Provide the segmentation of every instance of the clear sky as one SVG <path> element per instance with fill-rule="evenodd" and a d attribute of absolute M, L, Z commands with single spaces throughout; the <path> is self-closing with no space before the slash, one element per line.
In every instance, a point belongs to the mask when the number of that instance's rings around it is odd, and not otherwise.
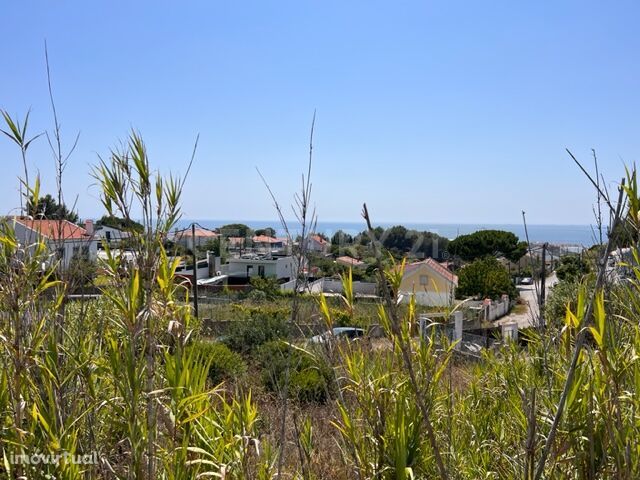
<path fill-rule="evenodd" d="M 622 175 L 624 163 L 634 163 L 640 151 L 640 4 L 636 1 L 464 1 L 212 1 L 2 1 L 0 12 L 4 40 L 0 44 L 0 107 L 21 117 L 31 107 L 33 134 L 51 128 L 43 44 L 48 41 L 55 96 L 67 146 L 80 130 L 80 141 L 64 177 L 66 203 L 76 202 L 82 218 L 102 215 L 89 168 L 133 128 L 139 129 L 147 143 L 153 166 L 164 172 L 184 172 L 197 132 L 201 145 L 182 200 L 187 218 L 272 219 L 276 216 L 254 167 L 260 167 L 281 201 L 288 205 L 306 165 L 310 119 L 317 109 L 313 181 L 315 202 L 320 220 L 357 220 L 365 200 L 375 220 L 396 222 L 519 223 L 524 209 L 530 223 L 580 224 L 593 222 L 594 193 L 563 150 L 568 147 L 590 166 L 591 147 L 597 149 L 602 171 L 612 183 Z M 21 166 L 17 150 L 7 140 L 0 141 L 0 210 L 7 213 L 19 205 L 17 187 Z M 53 163 L 44 138 L 31 149 L 30 167 L 41 172 L 46 190 L 54 193 Z"/>

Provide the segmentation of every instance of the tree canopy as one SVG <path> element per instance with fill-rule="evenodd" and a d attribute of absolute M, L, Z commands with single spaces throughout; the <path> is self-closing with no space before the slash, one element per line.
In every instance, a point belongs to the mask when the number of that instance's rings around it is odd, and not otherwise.
<path fill-rule="evenodd" d="M 77 223 L 79 219 L 78 214 L 68 209 L 64 203 L 60 204 L 49 194 L 48 194 L 43 197 L 39 198 L 36 205 L 30 199 L 27 205 L 27 214 L 36 219 L 59 220 L 67 220 L 73 223 Z"/>
<path fill-rule="evenodd" d="M 557 267 L 556 272 L 558 279 L 572 281 L 579 280 L 585 274 L 589 273 L 590 269 L 589 264 L 582 259 L 580 255 L 576 254 L 569 254 L 560 258 L 560 265 Z"/>
<path fill-rule="evenodd" d="M 449 244 L 448 249 L 450 253 L 463 259 L 463 260 L 470 261 L 487 256 L 497 256 L 501 255 L 513 262 L 517 262 L 526 252 L 526 242 L 520 242 L 517 236 L 511 232 L 499 230 L 481 230 L 470 234 L 462 235 L 453 240 Z"/>
<path fill-rule="evenodd" d="M 472 296 L 478 296 L 482 298 L 490 298 L 494 299 L 499 297 L 503 294 L 507 294 L 511 298 L 515 298 L 518 294 L 515 286 L 507 269 L 499 263 L 497 259 L 493 257 L 485 257 L 474 261 L 461 269 L 458 274 L 458 286 L 456 292 L 459 297 Z"/>
<path fill-rule="evenodd" d="M 342 245 L 349 244 L 353 243 L 353 237 L 347 233 L 340 229 L 332 236 L 331 240 L 331 244 L 334 245 Z"/>
<path fill-rule="evenodd" d="M 245 237 L 252 236 L 253 232 L 251 228 L 244 224 L 236 223 L 225 225 L 219 228 L 221 234 L 226 237 Z"/>
<path fill-rule="evenodd" d="M 412 254 L 416 256 L 420 256 L 436 258 L 441 258 L 448 245 L 448 239 L 431 232 L 423 231 L 410 230 L 401 225 L 397 225 L 385 230 L 381 237 L 382 245 L 391 252 L 397 255 L 403 256 L 407 254 Z"/>
<path fill-rule="evenodd" d="M 256 231 L 254 232 L 256 236 L 266 236 L 274 238 L 276 237 L 276 231 L 275 229 L 270 227 L 266 227 L 266 228 L 254 230 Z"/>
<path fill-rule="evenodd" d="M 108 215 L 103 215 L 95 224 L 105 226 L 116 228 L 120 230 L 127 231 L 131 231 L 142 232 L 144 229 L 143 225 L 135 221 L 130 219 L 126 219 L 114 216 Z"/>

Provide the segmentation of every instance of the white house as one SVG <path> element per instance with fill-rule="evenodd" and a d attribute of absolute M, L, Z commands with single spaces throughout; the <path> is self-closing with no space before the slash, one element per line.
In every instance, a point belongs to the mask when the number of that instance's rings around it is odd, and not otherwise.
<path fill-rule="evenodd" d="M 25 247 L 33 244 L 41 239 L 60 262 L 63 268 L 67 268 L 73 257 L 83 256 L 92 261 L 96 260 L 98 242 L 92 233 L 93 224 L 90 220 L 86 225 L 89 230 L 65 220 L 37 220 L 21 217 L 13 217 L 13 224 L 17 240 Z"/>
<path fill-rule="evenodd" d="M 116 244 L 122 240 L 125 240 L 131 237 L 131 233 L 117 228 L 112 226 L 102 225 L 95 226 L 94 235 L 96 239 L 100 244 L 105 240 L 109 245 Z"/>
<path fill-rule="evenodd" d="M 279 279 L 289 279 L 295 276 L 296 272 L 296 260 L 290 256 L 284 257 L 268 258 L 235 258 L 229 259 L 228 263 L 222 267 L 222 273 L 232 277 L 240 278 L 263 277 L 269 277 Z"/>
<path fill-rule="evenodd" d="M 286 238 L 280 238 L 272 237 L 265 235 L 261 235 L 259 236 L 255 236 L 252 238 L 253 248 L 255 251 L 264 253 L 281 252 L 286 252 L 288 246 L 288 242 Z"/>
<path fill-rule="evenodd" d="M 330 243 L 319 235 L 315 234 L 309 236 L 307 240 L 307 252 L 323 253 L 327 253 L 330 247 Z"/>

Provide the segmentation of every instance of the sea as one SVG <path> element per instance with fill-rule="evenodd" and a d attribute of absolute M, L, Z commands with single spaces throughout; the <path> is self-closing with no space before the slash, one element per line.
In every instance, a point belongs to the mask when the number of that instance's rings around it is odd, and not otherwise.
<path fill-rule="evenodd" d="M 589 247 L 599 242 L 599 235 L 595 227 L 591 225 L 547 225 L 539 224 L 527 225 L 526 233 L 524 225 L 512 224 L 468 224 L 446 223 L 391 223 L 378 223 L 374 226 L 388 228 L 397 225 L 402 225 L 408 229 L 432 232 L 449 239 L 453 239 L 460 235 L 468 234 L 481 230 L 491 229 L 508 231 L 517 235 L 521 241 L 527 241 L 527 232 L 529 243 L 547 243 L 559 245 Z M 234 223 L 244 224 L 255 230 L 270 227 L 276 230 L 278 236 L 284 236 L 285 232 L 279 220 L 235 220 L 199 219 L 195 220 L 181 219 L 176 226 L 180 229 L 189 227 L 193 222 L 205 228 L 212 229 Z M 362 221 L 356 222 L 334 221 L 317 221 L 315 232 L 323 234 L 330 238 L 336 231 L 341 230 L 353 236 L 365 230 L 367 225 Z M 296 236 L 300 230 L 300 224 L 295 220 L 287 222 L 289 230 L 292 236 Z"/>

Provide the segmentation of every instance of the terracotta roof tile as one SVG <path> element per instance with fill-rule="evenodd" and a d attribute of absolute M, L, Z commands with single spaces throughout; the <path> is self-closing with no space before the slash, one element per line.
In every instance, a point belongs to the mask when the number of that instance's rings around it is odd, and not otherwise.
<path fill-rule="evenodd" d="M 85 229 L 66 220 L 34 220 L 22 218 L 15 218 L 16 222 L 21 224 L 33 231 L 37 232 L 48 239 L 54 240 L 87 239 L 90 237 Z"/>
<path fill-rule="evenodd" d="M 458 277 L 444 266 L 432 258 L 428 258 L 423 261 L 417 262 L 412 263 L 405 266 L 405 274 L 413 271 L 421 265 L 425 264 L 437 272 L 443 277 L 449 281 L 455 283 L 458 281 Z"/>
<path fill-rule="evenodd" d="M 365 265 L 365 263 L 357 259 L 347 256 L 341 256 L 336 259 L 336 262 L 354 266 L 360 266 Z"/>
<path fill-rule="evenodd" d="M 258 236 L 254 236 L 252 240 L 253 240 L 254 243 L 267 243 L 271 244 L 276 243 L 282 243 L 283 241 L 284 240 L 264 235 L 260 235 Z"/>
<path fill-rule="evenodd" d="M 195 237 L 202 237 L 215 238 L 219 236 L 219 234 L 211 230 L 203 228 L 197 227 L 195 230 Z M 188 228 L 176 232 L 176 236 L 181 237 L 192 237 L 192 228 Z"/>
<path fill-rule="evenodd" d="M 326 240 L 319 235 L 315 234 L 317 235 L 312 235 L 311 238 L 322 245 L 324 245 L 328 244 L 327 240 Z"/>

